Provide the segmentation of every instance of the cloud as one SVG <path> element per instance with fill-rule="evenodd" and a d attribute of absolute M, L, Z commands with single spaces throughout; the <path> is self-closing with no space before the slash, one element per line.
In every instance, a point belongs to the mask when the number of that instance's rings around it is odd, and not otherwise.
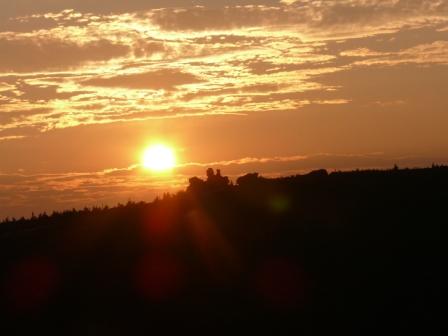
<path fill-rule="evenodd" d="M 5 124 L 12 122 L 21 120 L 21 119 L 33 116 L 45 114 L 51 112 L 51 109 L 45 108 L 37 108 L 35 109 L 25 110 L 9 112 L 4 112 L 0 114 L 0 125 Z"/>
<path fill-rule="evenodd" d="M 371 0 L 367 1 L 339 0 L 319 1 L 303 0 L 291 1 L 287 0 L 270 6 L 256 5 L 211 8 L 207 7 L 167 8 L 154 11 L 151 17 L 153 22 L 165 30 L 191 30 L 195 31 L 210 30 L 226 30 L 244 27 L 252 27 L 296 25 L 305 31 L 332 27 L 353 32 L 355 27 L 361 28 L 385 25 L 391 28 L 403 25 L 407 23 L 418 21 L 428 16 L 443 18 L 448 12 L 448 1 L 444 0 L 435 1 L 427 0 Z M 288 6 L 279 6 L 284 3 Z"/>
<path fill-rule="evenodd" d="M 89 92 L 87 91 L 78 91 L 60 92 L 60 86 L 56 85 L 46 85 L 42 84 L 32 85 L 20 80 L 16 82 L 14 90 L 10 92 L 11 96 L 18 96 L 22 100 L 26 100 L 32 102 L 37 102 L 42 101 L 47 102 L 56 99 L 65 100 Z"/>
<path fill-rule="evenodd" d="M 129 47 L 105 40 L 100 40 L 83 44 L 78 44 L 74 42 L 54 39 L 18 38 L 0 37 L 0 71 L 7 72 L 33 72 L 47 70 L 61 70 L 73 68 L 88 62 L 102 61 L 106 61 L 113 58 L 126 56 L 130 51 Z"/>
<path fill-rule="evenodd" d="M 195 75 L 174 69 L 163 69 L 161 70 L 157 70 L 141 73 L 122 75 L 117 76 L 92 78 L 82 82 L 83 85 L 90 86 L 108 87 L 112 88 L 116 87 L 121 88 L 144 90 L 159 90 L 161 89 L 170 91 L 181 85 L 199 83 L 203 81 Z"/>
<path fill-rule="evenodd" d="M 13 130 L 26 127 L 43 132 L 55 129 L 84 125 L 172 118 L 201 117 L 216 115 L 247 115 L 253 113 L 304 110 L 312 105 L 343 104 L 350 110 L 362 95 L 358 90 L 367 84 L 350 80 L 363 67 L 381 68 L 385 66 L 392 68 L 408 64 L 419 66 L 434 66 L 446 64 L 447 17 L 445 13 L 447 1 L 406 0 L 330 1 L 256 1 L 196 1 L 192 3 L 183 1 L 78 1 L 70 0 L 33 2 L 18 0 L 23 6 L 3 5 L 1 15 L 14 16 L 10 23 L 15 32 L 0 32 L 0 113 L 8 113 L 0 121 L 0 128 L 11 133 L 2 137 L 21 136 Z M 383 102 L 376 107 L 386 106 L 389 101 L 406 101 L 397 90 L 379 88 L 366 103 Z M 21 113 L 44 108 L 52 110 L 46 114 L 25 114 Z M 429 88 L 422 88 L 422 96 L 429 95 Z"/>
<path fill-rule="evenodd" d="M 14 18 L 13 17 L 5 19 L 0 19 L 0 32 L 17 32 L 15 33 L 24 32 L 29 32 L 37 30 L 56 28 L 58 23 L 55 20 L 49 19 L 43 16 L 38 17 Z"/>
<path fill-rule="evenodd" d="M 17 136 L 0 136 L 0 142 L 3 141 L 15 140 L 19 140 L 25 138 L 25 136 L 21 136 L 15 135 Z"/>
<path fill-rule="evenodd" d="M 295 2 L 295 7 L 307 6 L 308 15 L 314 25 L 323 26 L 329 26 L 348 25 L 353 28 L 356 25 L 367 25 L 384 24 L 389 21 L 393 23 L 414 18 L 424 17 L 430 15 L 442 17 L 448 10 L 448 2 L 445 0 L 438 1 L 426 0 L 370 0 L 366 1 L 344 0 L 334 0 L 317 2 L 305 0 L 300 0 Z"/>
<path fill-rule="evenodd" d="M 125 1 L 119 0 L 60 0 L 56 1 L 52 0 L 15 0 L 14 3 L 2 0 L 1 7 L 0 18 L 14 17 L 40 13 L 57 12 L 68 9 L 72 9 L 82 12 L 89 12 L 98 14 L 121 13 L 150 10 L 159 8 L 192 6 L 192 5 L 216 7 L 243 5 L 249 5 L 254 3 L 254 0 L 197 0 L 193 1 L 181 0 L 129 0 Z M 256 2 L 261 5 L 274 5 L 278 4 L 278 0 L 257 0 Z"/>
<path fill-rule="evenodd" d="M 154 12 L 151 17 L 152 21 L 162 29 L 167 30 L 193 30 L 197 31 L 208 30 L 227 30 L 245 27 L 267 26 L 284 24 L 297 22 L 294 12 L 285 9 L 281 7 L 251 6 L 242 6 L 240 7 L 233 7 L 215 8 L 199 7 L 180 9 L 162 9 Z"/>
<path fill-rule="evenodd" d="M 37 128 L 26 126 L 18 126 L 20 127 L 8 128 L 0 128 L 0 140 L 16 140 L 36 135 L 40 132 L 36 129 Z"/>
<path fill-rule="evenodd" d="M 256 94 L 265 93 L 271 93 L 276 92 L 288 85 L 284 84 L 272 83 L 267 83 L 265 84 L 256 84 L 236 87 L 235 86 L 212 90 L 214 89 L 202 90 L 195 92 L 190 92 L 181 97 L 182 100 L 189 101 L 200 98 L 209 97 L 223 96 L 236 95 L 242 95 L 248 93 Z"/>
<path fill-rule="evenodd" d="M 386 53 L 379 53 L 365 49 L 361 50 L 348 51 L 344 54 L 345 56 L 360 57 L 367 58 L 364 60 L 355 62 L 354 65 L 381 65 L 394 66 L 402 64 L 420 64 L 424 65 L 435 64 L 448 64 L 448 41 L 436 41 L 432 43 L 418 45 L 408 49 L 402 50 L 398 52 Z"/>
<path fill-rule="evenodd" d="M 152 200 L 155 196 L 164 192 L 180 188 L 185 185 L 185 181 L 177 183 L 175 177 L 168 180 L 154 179 L 150 174 L 146 174 L 131 166 L 123 169 L 108 169 L 103 171 L 80 173 L 75 172 L 47 174 L 27 174 L 23 173 L 9 174 L 0 174 L 0 208 L 1 218 L 8 216 L 29 216 L 31 212 L 40 213 L 44 211 L 62 210 L 75 208 L 83 208 L 87 206 L 115 205 L 120 202 L 125 203 L 130 199 L 138 201 L 145 200 Z"/>

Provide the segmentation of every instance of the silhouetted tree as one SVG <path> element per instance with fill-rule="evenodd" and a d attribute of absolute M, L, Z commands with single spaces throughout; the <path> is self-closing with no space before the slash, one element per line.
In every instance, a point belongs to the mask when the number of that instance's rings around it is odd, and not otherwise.
<path fill-rule="evenodd" d="M 193 192 L 194 193 L 202 191 L 204 188 L 205 182 L 201 179 L 197 177 L 193 177 L 189 179 L 189 185 L 187 189 L 189 192 Z"/>
<path fill-rule="evenodd" d="M 212 168 L 208 168 L 206 171 L 207 180 L 205 181 L 199 178 L 195 177 L 189 179 L 189 186 L 187 190 L 194 192 L 214 192 L 225 189 L 230 186 L 230 179 L 226 176 L 222 176 L 220 170 L 218 169 L 216 175 Z"/>
<path fill-rule="evenodd" d="M 253 186 L 257 183 L 259 182 L 259 174 L 257 173 L 249 173 L 245 175 L 238 178 L 237 179 L 237 185 L 244 187 L 249 187 Z"/>

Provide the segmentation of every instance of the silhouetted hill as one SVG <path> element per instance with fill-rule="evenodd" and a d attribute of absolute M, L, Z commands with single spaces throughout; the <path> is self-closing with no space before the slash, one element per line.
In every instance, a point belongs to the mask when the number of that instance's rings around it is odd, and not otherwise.
<path fill-rule="evenodd" d="M 113 208 L 96 208 L 41 215 L 27 220 L 9 220 L 0 224 L 0 314 L 5 335 L 34 333 L 40 331 L 65 335 L 146 335 L 161 330 L 166 333 L 254 333 L 318 335 L 440 334 L 446 320 L 443 292 L 446 285 L 447 235 L 448 167 L 434 167 L 426 169 L 338 172 L 328 174 L 324 169 L 308 174 L 275 179 L 264 178 L 255 173 L 240 177 L 234 185 L 218 171 L 208 170 L 206 180 L 191 178 L 188 189 L 175 195 L 167 195 L 150 203 L 130 203 Z"/>

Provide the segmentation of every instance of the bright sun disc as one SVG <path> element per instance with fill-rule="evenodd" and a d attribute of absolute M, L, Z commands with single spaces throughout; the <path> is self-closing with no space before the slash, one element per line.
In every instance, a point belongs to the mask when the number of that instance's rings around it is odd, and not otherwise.
<path fill-rule="evenodd" d="M 143 154 L 143 166 L 148 169 L 158 172 L 165 171 L 174 168 L 176 162 L 174 153 L 172 149 L 166 146 L 162 145 L 153 145 L 145 150 Z"/>

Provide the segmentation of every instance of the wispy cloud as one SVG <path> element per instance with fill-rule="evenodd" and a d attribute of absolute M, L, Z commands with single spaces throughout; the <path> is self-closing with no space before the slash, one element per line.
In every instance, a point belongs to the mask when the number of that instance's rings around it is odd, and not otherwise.
<path fill-rule="evenodd" d="M 129 74 L 107 77 L 92 78 L 82 82 L 83 85 L 92 86 L 124 88 L 142 90 L 172 90 L 176 87 L 181 85 L 198 83 L 202 82 L 199 78 L 191 74 L 172 69 L 162 69 L 164 70 L 159 70 L 141 73 Z"/>
<path fill-rule="evenodd" d="M 325 85 L 317 79 L 323 74 L 349 71 L 355 67 L 409 64 L 421 65 L 446 64 L 446 34 L 448 1 L 375 0 L 369 1 L 261 1 L 255 5 L 248 1 L 226 1 L 198 2 L 199 6 L 186 6 L 183 1 L 145 2 L 136 0 L 125 5 L 114 1 L 102 5 L 70 1 L 33 3 L 22 0 L 27 6 L 6 9 L 0 18 L 0 22 L 8 22 L 0 33 L 0 113 L 9 112 L 0 121 L 0 131 L 30 127 L 40 132 L 81 125 L 222 114 L 239 115 L 263 111 L 296 110 L 308 105 L 345 104 L 353 99 L 345 94 L 326 99 L 327 92 L 338 90 L 338 85 Z M 408 36 L 419 36 L 413 45 L 395 44 L 391 41 L 407 32 Z M 25 114 L 20 111 L 48 109 L 46 114 Z M 382 45 L 404 45 L 397 50 L 380 50 Z M 323 98 L 316 99 L 314 92 L 321 92 Z"/>
<path fill-rule="evenodd" d="M 0 38 L 0 71 L 7 73 L 16 72 L 33 72 L 47 70 L 57 70 L 75 68 L 85 63 L 90 62 L 106 61 L 114 58 L 126 56 L 129 52 L 129 48 L 124 45 L 117 44 L 107 40 L 102 40 L 81 44 L 68 41 L 53 39 L 48 37 L 34 38 L 25 37 L 21 38 Z"/>

